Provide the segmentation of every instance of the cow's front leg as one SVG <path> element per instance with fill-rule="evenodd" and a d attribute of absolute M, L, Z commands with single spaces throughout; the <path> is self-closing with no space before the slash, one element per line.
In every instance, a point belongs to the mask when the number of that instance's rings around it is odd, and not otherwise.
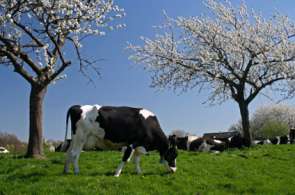
<path fill-rule="evenodd" d="M 142 172 L 140 165 L 140 161 L 141 155 L 143 155 L 147 154 L 147 153 L 146 149 L 142 146 L 140 146 L 135 149 L 134 157 L 134 161 L 136 168 L 136 170 L 137 174 L 141 174 Z"/>
<path fill-rule="evenodd" d="M 123 157 L 121 162 L 116 170 L 114 177 L 115 175 L 115 177 L 119 177 L 121 173 L 124 166 L 125 166 L 126 162 L 129 162 L 134 152 L 134 149 L 132 145 L 128 146 L 124 153 Z"/>

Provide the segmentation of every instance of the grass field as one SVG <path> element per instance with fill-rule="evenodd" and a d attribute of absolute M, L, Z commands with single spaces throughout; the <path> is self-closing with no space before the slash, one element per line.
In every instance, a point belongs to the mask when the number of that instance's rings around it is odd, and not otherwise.
<path fill-rule="evenodd" d="M 117 152 L 85 152 L 81 154 L 80 163 L 81 174 L 77 176 L 72 174 L 66 175 L 62 174 L 64 158 L 64 153 L 53 153 L 47 154 L 47 160 L 41 160 L 25 159 L 10 155 L 0 155 L 0 194 L 295 194 L 295 145 L 282 145 L 278 146 L 270 145 L 247 149 L 227 151 L 220 154 L 206 153 L 192 153 L 180 151 L 177 162 L 178 168 L 176 174 L 167 174 L 165 169 L 162 165 L 158 163 L 159 157 L 157 153 L 153 152 L 143 158 L 141 164 L 143 171 L 143 175 L 136 175 L 134 163 L 129 163 L 125 168 L 119 178 L 113 177 L 113 173 L 121 159 L 121 153 Z"/>

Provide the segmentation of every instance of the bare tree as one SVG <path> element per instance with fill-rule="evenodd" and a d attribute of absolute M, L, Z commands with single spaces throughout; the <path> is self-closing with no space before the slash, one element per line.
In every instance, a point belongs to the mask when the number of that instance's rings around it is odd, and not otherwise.
<path fill-rule="evenodd" d="M 113 19 L 122 17 L 124 14 L 124 10 L 113 4 L 113 0 L 71 0 L 73 1 L 64 0 L 0 0 L 0 64 L 13 68 L 14 71 L 25 79 L 31 85 L 30 102 L 30 117 L 29 138 L 27 154 L 28 157 L 40 157 L 43 155 L 42 132 L 42 105 L 48 86 L 58 80 L 64 78 L 62 74 L 66 68 L 70 67 L 71 63 L 71 58 L 64 51 L 66 46 L 72 46 L 73 52 L 77 57 L 81 72 L 86 75 L 88 69 L 98 72 L 92 62 L 81 53 L 81 41 L 88 36 L 100 36 L 106 34 L 103 30 L 107 28 L 122 27 L 122 25 L 109 25 Z"/>
<path fill-rule="evenodd" d="M 208 102 L 219 103 L 232 98 L 239 105 L 244 137 L 246 139 L 247 145 L 251 145 L 251 136 L 249 128 L 249 113 L 248 106 L 261 91 L 269 86 L 280 90 L 280 92 L 287 92 L 289 85 L 288 81 L 294 78 L 294 67 L 295 54 L 294 50 L 295 46 L 294 41 L 295 32 L 294 23 L 288 19 L 288 17 L 276 14 L 269 19 L 265 19 L 259 14 L 252 10 L 248 11 L 245 3 L 236 8 L 228 1 L 221 3 L 214 0 L 208 0 L 206 5 L 212 12 L 210 16 L 190 17 L 179 17 L 175 19 L 167 18 L 167 23 L 160 28 L 165 32 L 153 39 L 143 38 L 144 46 L 140 46 L 128 45 L 133 52 L 130 58 L 136 62 L 146 64 L 145 68 L 153 73 L 152 80 L 152 86 L 157 87 L 167 87 L 178 88 L 186 90 L 195 87 L 202 89 L 207 86 L 212 92 Z"/>

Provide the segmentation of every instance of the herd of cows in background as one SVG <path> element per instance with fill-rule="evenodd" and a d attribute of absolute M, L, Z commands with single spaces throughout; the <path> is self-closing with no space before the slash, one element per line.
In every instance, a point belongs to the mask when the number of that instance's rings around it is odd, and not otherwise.
<path fill-rule="evenodd" d="M 178 149 L 183 150 L 199 152 L 221 152 L 230 148 L 241 148 L 245 145 L 244 140 L 240 133 L 236 131 L 232 132 L 226 132 L 210 133 L 206 133 L 201 137 L 193 135 L 180 136 L 174 135 L 169 135 L 176 138 L 176 144 Z M 295 129 L 291 129 L 288 135 L 281 136 L 277 136 L 273 138 L 268 139 L 264 139 L 254 140 L 253 143 L 255 145 L 260 145 L 271 144 L 275 145 L 284 144 L 291 144 L 295 143 Z M 71 139 L 66 139 L 65 144 L 61 143 L 55 148 L 55 151 L 60 152 L 66 152 L 71 142 Z M 93 148 L 87 148 L 86 146 L 85 150 L 103 150 L 99 147 Z M 62 144 L 64 146 L 62 149 Z"/>
<path fill-rule="evenodd" d="M 192 136 L 176 137 L 178 149 L 201 152 L 221 152 L 228 149 L 233 148 L 241 148 L 246 145 L 243 136 L 238 132 L 236 131 L 234 132 L 209 133 L 204 134 L 202 137 Z M 272 144 L 276 145 L 281 144 L 291 144 L 295 143 L 295 130 L 291 128 L 288 135 L 281 136 L 277 136 L 269 139 L 264 139 L 254 140 L 253 143 L 255 145 L 259 145 Z M 175 134 L 170 136 L 176 136 Z"/>

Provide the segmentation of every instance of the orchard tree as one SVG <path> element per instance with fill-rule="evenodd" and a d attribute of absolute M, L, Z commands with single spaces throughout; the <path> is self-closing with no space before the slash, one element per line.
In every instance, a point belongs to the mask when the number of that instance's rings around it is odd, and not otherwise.
<path fill-rule="evenodd" d="M 243 134 L 247 145 L 250 146 L 252 141 L 249 125 L 249 104 L 266 88 L 273 89 L 278 92 L 288 94 L 289 85 L 289 81 L 294 79 L 295 73 L 295 46 L 294 42 L 295 30 L 294 23 L 285 16 L 278 14 L 274 14 L 270 19 L 265 19 L 259 14 L 252 10 L 248 11 L 247 7 L 244 3 L 237 7 L 233 6 L 228 0 L 223 3 L 213 0 L 208 0 L 205 4 L 212 13 L 207 16 L 167 18 L 167 22 L 159 29 L 160 33 L 153 39 L 142 37 L 144 43 L 143 47 L 130 44 L 129 47 L 132 51 L 131 59 L 138 63 L 145 64 L 145 68 L 152 73 L 152 87 L 181 89 L 186 90 L 196 87 L 200 89 L 211 89 L 211 95 L 208 99 L 208 102 L 215 103 L 221 103 L 228 99 L 232 99 L 238 104 L 240 112 L 243 130 Z"/>
<path fill-rule="evenodd" d="M 27 153 L 27 157 L 42 157 L 43 153 L 43 149 L 42 136 L 43 132 L 42 127 L 42 105 L 49 85 L 60 79 L 64 78 L 63 72 L 73 64 L 78 64 L 83 75 L 90 71 L 97 71 L 93 63 L 81 53 L 81 41 L 85 38 L 91 36 L 101 36 L 105 34 L 104 30 L 118 28 L 123 25 L 112 23 L 112 19 L 121 18 L 124 14 L 124 10 L 115 5 L 112 0 L 0 0 L 0 64 L 8 67 L 12 67 L 13 71 L 21 76 L 31 86 L 29 117 L 30 121 L 29 126 L 29 139 Z M 65 54 L 65 47 L 71 48 L 77 60 L 73 63 L 72 58 Z"/>

